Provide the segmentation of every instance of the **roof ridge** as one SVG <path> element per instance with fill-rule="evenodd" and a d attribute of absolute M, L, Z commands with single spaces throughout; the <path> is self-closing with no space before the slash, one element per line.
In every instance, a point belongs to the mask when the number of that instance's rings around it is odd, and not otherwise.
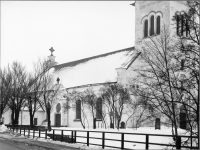
<path fill-rule="evenodd" d="M 72 66 L 76 66 L 75 65 L 80 63 L 83 62 L 96 58 L 105 56 L 117 53 L 122 51 L 126 51 L 136 48 L 134 47 L 135 46 L 123 49 L 110 52 L 98 55 L 85 58 L 69 62 L 60 64 L 53 66 L 56 70 L 58 70 L 66 65 L 71 63 Z"/>

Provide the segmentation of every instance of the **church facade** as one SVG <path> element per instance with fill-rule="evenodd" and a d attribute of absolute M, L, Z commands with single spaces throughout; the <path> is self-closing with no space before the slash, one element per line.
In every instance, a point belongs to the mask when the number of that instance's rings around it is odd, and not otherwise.
<path fill-rule="evenodd" d="M 125 86 L 129 84 L 130 80 L 137 74 L 134 72 L 134 68 L 140 64 L 140 49 L 142 46 L 144 40 L 148 40 L 148 36 L 149 37 L 159 36 L 163 27 L 167 27 L 171 31 L 172 35 L 175 34 L 176 25 L 172 20 L 173 15 L 177 12 L 188 9 L 184 2 L 172 1 L 136 1 L 134 5 L 135 5 L 135 46 L 128 48 L 92 57 L 79 60 L 62 64 L 55 64 L 55 56 L 51 55 L 49 58 L 53 66 L 52 65 L 51 71 L 53 71 L 55 83 L 59 77 L 59 84 L 63 85 L 62 92 L 60 92 L 64 94 L 59 95 L 51 112 L 51 125 L 54 126 L 82 127 L 81 123 L 79 119 L 80 115 L 77 115 L 77 109 L 70 109 L 65 111 L 63 107 L 66 102 L 66 98 L 63 96 L 67 92 L 71 92 L 75 90 L 80 92 L 85 90 L 89 88 L 92 88 L 97 96 L 98 96 L 100 88 L 104 86 L 106 82 L 112 84 L 117 83 L 121 84 Z M 87 117 L 90 127 L 92 127 L 93 123 L 92 115 L 89 110 L 86 110 Z M 40 121 L 37 122 L 39 126 L 43 119 L 45 120 L 45 112 L 43 111 L 38 117 Z M 29 121 L 29 118 L 21 116 L 22 120 L 22 124 Z M 129 116 L 123 115 L 121 121 L 126 122 Z M 127 127 L 132 127 L 134 123 L 133 118 L 127 125 Z M 102 123 L 100 119 L 97 123 L 97 127 L 101 127 Z M 109 125 L 109 116 L 106 117 Z M 4 118 L 6 118 L 6 114 L 4 114 Z"/>

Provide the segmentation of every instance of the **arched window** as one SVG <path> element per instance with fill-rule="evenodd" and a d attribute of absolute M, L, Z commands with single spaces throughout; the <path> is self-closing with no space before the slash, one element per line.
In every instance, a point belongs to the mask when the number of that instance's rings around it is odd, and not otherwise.
<path fill-rule="evenodd" d="M 184 30 L 184 24 L 185 22 L 184 17 L 185 16 L 181 15 L 181 36 L 183 36 Z"/>
<path fill-rule="evenodd" d="M 150 36 L 154 35 L 154 16 L 151 16 L 150 21 Z"/>
<path fill-rule="evenodd" d="M 160 16 L 158 16 L 156 21 L 157 23 L 156 34 L 160 34 Z"/>
<path fill-rule="evenodd" d="M 145 20 L 144 23 L 144 37 L 147 37 L 148 35 L 148 20 Z"/>
<path fill-rule="evenodd" d="M 179 26 L 180 28 L 180 18 L 178 14 L 176 19 L 177 27 L 177 35 L 179 35 L 180 31 L 178 30 L 180 30 Z"/>
<path fill-rule="evenodd" d="M 78 100 L 76 102 L 76 119 L 81 119 L 81 102 L 82 101 Z"/>
<path fill-rule="evenodd" d="M 96 119 L 102 119 L 102 100 L 103 99 L 99 98 L 96 103 Z"/>
<path fill-rule="evenodd" d="M 61 107 L 60 103 L 59 102 L 56 106 L 56 112 L 59 113 L 60 113 Z"/>

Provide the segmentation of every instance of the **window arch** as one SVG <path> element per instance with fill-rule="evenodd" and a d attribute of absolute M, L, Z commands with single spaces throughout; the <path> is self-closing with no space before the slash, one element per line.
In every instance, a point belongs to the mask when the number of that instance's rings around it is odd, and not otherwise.
<path fill-rule="evenodd" d="M 81 102 L 82 101 L 78 100 L 76 102 L 76 119 L 81 119 Z"/>
<path fill-rule="evenodd" d="M 145 20 L 144 23 L 144 37 L 147 37 L 148 35 L 148 20 Z"/>
<path fill-rule="evenodd" d="M 150 36 L 154 35 L 154 16 L 152 15 L 150 19 Z"/>
<path fill-rule="evenodd" d="M 100 98 L 99 97 L 96 103 L 96 119 L 102 119 L 102 99 Z"/>
<path fill-rule="evenodd" d="M 155 26 L 157 27 L 156 30 L 156 34 L 160 34 L 160 16 L 158 16 L 156 20 L 157 25 Z"/>

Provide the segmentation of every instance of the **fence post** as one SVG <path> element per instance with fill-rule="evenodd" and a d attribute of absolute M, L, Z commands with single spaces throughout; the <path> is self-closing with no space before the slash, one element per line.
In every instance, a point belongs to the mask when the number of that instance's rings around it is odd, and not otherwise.
<path fill-rule="evenodd" d="M 13 128 L 13 133 L 14 131 L 14 126 Z"/>
<path fill-rule="evenodd" d="M 35 136 L 35 131 L 33 127 L 33 139 Z"/>
<path fill-rule="evenodd" d="M 61 132 L 61 142 L 63 142 L 63 129 Z"/>
<path fill-rule="evenodd" d="M 76 131 L 74 131 L 74 143 L 76 143 Z"/>
<path fill-rule="evenodd" d="M 121 149 L 123 150 L 124 148 L 124 133 L 122 133 L 121 136 Z"/>
<path fill-rule="evenodd" d="M 30 129 L 28 129 L 28 138 L 30 135 Z"/>
<path fill-rule="evenodd" d="M 47 129 L 45 129 L 45 139 L 47 139 Z"/>
<path fill-rule="evenodd" d="M 40 137 L 40 128 L 39 130 L 39 139 Z"/>
<path fill-rule="evenodd" d="M 53 141 L 54 139 L 54 132 L 55 130 L 53 128 Z"/>
<path fill-rule="evenodd" d="M 176 149 L 181 149 L 181 136 L 176 136 Z"/>
<path fill-rule="evenodd" d="M 20 128 L 20 136 L 21 134 L 21 126 Z"/>
<path fill-rule="evenodd" d="M 105 146 L 105 132 L 102 132 L 102 147 L 104 150 Z"/>
<path fill-rule="evenodd" d="M 89 146 L 89 131 L 87 131 L 87 146 Z"/>
<path fill-rule="evenodd" d="M 71 143 L 73 143 L 73 129 L 71 132 Z"/>
<path fill-rule="evenodd" d="M 24 137 L 25 135 L 25 126 L 24 128 Z"/>
<path fill-rule="evenodd" d="M 146 134 L 146 149 L 148 150 L 149 146 L 149 136 L 150 135 Z"/>

